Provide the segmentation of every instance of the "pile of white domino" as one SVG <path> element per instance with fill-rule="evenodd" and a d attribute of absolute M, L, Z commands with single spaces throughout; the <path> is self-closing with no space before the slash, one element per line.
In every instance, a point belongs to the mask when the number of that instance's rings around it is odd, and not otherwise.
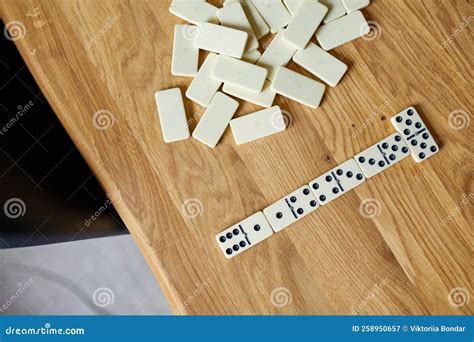
<path fill-rule="evenodd" d="M 225 230 L 216 236 L 217 241 L 226 258 L 232 258 L 271 236 L 275 232 L 279 232 L 314 211 L 320 206 L 325 205 L 365 182 L 365 181 L 399 162 L 410 154 L 417 163 L 421 162 L 437 153 L 439 148 L 429 131 L 414 107 L 410 107 L 393 117 L 391 121 L 397 132 L 380 141 L 362 152 L 293 192 L 273 204 Z"/>
<path fill-rule="evenodd" d="M 314 109 L 320 105 L 325 89 L 324 84 L 285 67 L 291 60 L 330 86 L 335 88 L 347 70 L 348 66 L 327 52 L 325 52 L 369 33 L 369 26 L 360 10 L 370 4 L 369 0 L 225 0 L 224 7 L 218 8 L 202 0 L 173 0 L 170 6 L 170 12 L 192 24 L 175 25 L 171 73 L 176 76 L 195 77 L 186 92 L 186 97 L 207 108 L 191 136 L 210 147 L 215 147 L 229 124 L 237 144 L 242 144 L 283 131 L 287 128 L 280 106 L 272 106 L 277 93 Z M 155 96 L 164 139 L 167 143 L 188 139 L 190 134 L 181 92 L 179 87 L 156 92 Z M 262 110 L 232 119 L 240 104 L 229 95 L 266 108 Z M 276 35 L 262 54 L 258 51 L 259 39 L 271 33 Z M 198 71 L 199 48 L 210 52 Z M 320 47 L 309 40 L 315 35 Z M 218 91 L 223 83 L 222 92 Z"/>

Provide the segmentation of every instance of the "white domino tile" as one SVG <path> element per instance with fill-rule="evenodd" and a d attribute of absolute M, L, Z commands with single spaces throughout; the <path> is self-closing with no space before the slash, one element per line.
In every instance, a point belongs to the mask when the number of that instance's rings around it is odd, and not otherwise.
<path fill-rule="evenodd" d="M 218 8 L 202 0 L 173 0 L 169 8 L 170 13 L 184 20 L 194 24 L 197 24 L 201 22 L 206 22 L 218 24 L 219 20 L 216 13 L 217 9 Z"/>
<path fill-rule="evenodd" d="M 195 46 L 201 49 L 237 58 L 241 58 L 244 53 L 246 46 L 248 35 L 246 32 L 218 25 L 207 23 L 200 23 L 198 33 L 194 41 Z"/>
<path fill-rule="evenodd" d="M 192 134 L 192 137 L 212 148 L 216 146 L 237 109 L 239 105 L 238 102 L 226 95 L 220 92 L 217 92 L 199 122 Z"/>
<path fill-rule="evenodd" d="M 197 26 L 191 25 L 175 25 L 172 59 L 172 64 L 171 71 L 172 75 L 177 76 L 194 77 L 198 70 L 199 49 L 194 46 L 193 37 L 195 37 L 197 30 Z"/>
<path fill-rule="evenodd" d="M 232 258 L 254 246 L 271 236 L 273 231 L 263 212 L 257 212 L 257 213 L 230 227 L 216 235 L 217 242 L 222 252 L 227 259 Z"/>
<path fill-rule="evenodd" d="M 250 23 L 253 31 L 257 38 L 259 39 L 265 36 L 270 33 L 270 29 L 265 21 L 254 5 L 253 6 L 252 0 L 224 0 L 224 6 L 237 2 L 242 4 L 243 8 Z"/>
<path fill-rule="evenodd" d="M 347 11 L 347 13 L 351 13 L 358 10 L 362 9 L 370 5 L 370 0 L 342 0 L 343 5 Z"/>
<path fill-rule="evenodd" d="M 335 87 L 339 82 L 348 69 L 347 65 L 342 62 L 315 44 L 310 42 L 305 49 L 296 52 L 296 54 L 292 57 L 294 62 L 319 78 L 332 87 Z"/>
<path fill-rule="evenodd" d="M 291 18 L 290 14 L 281 0 L 251 0 L 264 19 L 270 27 L 271 33 L 276 33 L 284 27 L 290 22 Z"/>
<path fill-rule="evenodd" d="M 278 67 L 287 65 L 295 53 L 296 52 L 296 48 L 286 42 L 281 38 L 286 30 L 282 30 L 278 32 L 265 50 L 260 58 L 257 62 L 257 64 L 267 69 L 268 73 L 267 77 L 269 80 L 273 80 Z"/>
<path fill-rule="evenodd" d="M 304 0 L 283 0 L 284 3 L 286 7 L 292 16 L 295 16 L 298 11 L 300 8 Z"/>
<path fill-rule="evenodd" d="M 164 140 L 167 143 L 188 139 L 190 136 L 184 105 L 181 92 L 179 88 L 170 89 L 159 91 L 155 93 L 155 98 Z"/>
<path fill-rule="evenodd" d="M 264 209 L 263 211 L 272 228 L 276 233 L 286 228 L 317 209 L 319 205 L 316 198 L 310 189 L 308 185 L 305 185 Z"/>
<path fill-rule="evenodd" d="M 281 95 L 312 108 L 317 108 L 321 101 L 326 87 L 321 83 L 298 73 L 285 67 L 280 67 L 277 72 L 271 86 L 272 90 Z"/>
<path fill-rule="evenodd" d="M 209 53 L 206 59 L 200 68 L 194 79 L 192 81 L 186 92 L 186 97 L 199 104 L 202 106 L 207 107 L 210 102 L 218 90 L 222 83 L 222 82 L 217 80 L 212 77 L 212 71 L 216 63 L 218 56 L 213 53 Z"/>
<path fill-rule="evenodd" d="M 418 163 L 419 163 L 429 158 L 438 152 L 439 148 L 436 142 L 418 113 L 414 107 L 409 107 L 390 119 L 395 128 L 401 135 L 407 144 L 411 152 L 413 159 Z"/>
<path fill-rule="evenodd" d="M 240 60 L 225 56 L 219 55 L 211 76 L 218 80 L 227 83 L 258 93 L 262 90 L 267 74 L 267 70 L 259 66 Z"/>
<path fill-rule="evenodd" d="M 261 92 L 260 93 L 256 93 L 243 88 L 226 83 L 224 83 L 223 90 L 226 93 L 246 101 L 266 108 L 271 107 L 274 101 L 276 94 L 275 92 L 271 90 L 271 83 L 268 81 L 266 81 Z"/>
<path fill-rule="evenodd" d="M 304 49 L 320 24 L 326 15 L 328 8 L 320 3 L 316 0 L 306 0 L 301 6 L 300 8 L 289 24 L 284 33 L 282 39 L 299 50 Z"/>
<path fill-rule="evenodd" d="M 350 159 L 341 164 L 310 182 L 309 185 L 320 205 L 325 205 L 349 191 L 365 182 L 366 179 L 362 171 L 354 159 Z"/>
<path fill-rule="evenodd" d="M 285 119 L 279 106 L 276 106 L 253 113 L 231 120 L 230 124 L 235 141 L 239 145 L 255 140 L 274 134 L 284 131 L 286 127 Z"/>
<path fill-rule="evenodd" d="M 328 7 L 328 12 L 326 16 L 323 21 L 325 24 L 343 16 L 347 13 L 346 9 L 343 4 L 341 0 L 320 0 L 318 1 L 327 7 Z"/>
<path fill-rule="evenodd" d="M 356 11 L 352 13 L 330 22 L 324 25 L 320 26 L 316 32 L 316 37 L 321 47 L 327 51 L 335 48 L 367 34 L 370 32 L 370 28 L 361 11 Z"/>
<path fill-rule="evenodd" d="M 221 8 L 216 12 L 219 18 L 222 25 L 239 30 L 247 32 L 248 38 L 246 47 L 246 51 L 252 51 L 258 49 L 259 45 L 258 41 L 247 18 L 243 8 L 240 3 L 234 3 Z"/>
<path fill-rule="evenodd" d="M 332 21 L 345 15 L 347 12 L 341 0 L 320 0 L 318 1 L 329 9 L 322 23 L 327 23 Z M 298 11 L 305 0 L 283 0 L 284 3 L 292 16 L 295 16 Z"/>
<path fill-rule="evenodd" d="M 399 162 L 410 155 L 410 151 L 407 145 L 399 133 L 395 133 L 382 140 L 365 150 L 355 156 L 354 158 L 367 178 L 370 178 L 376 175 Z"/>
<path fill-rule="evenodd" d="M 261 56 L 261 53 L 258 51 L 260 50 L 252 50 L 254 51 L 249 51 L 244 54 L 242 58 L 242 60 L 243 60 L 250 63 L 255 64 Z"/>

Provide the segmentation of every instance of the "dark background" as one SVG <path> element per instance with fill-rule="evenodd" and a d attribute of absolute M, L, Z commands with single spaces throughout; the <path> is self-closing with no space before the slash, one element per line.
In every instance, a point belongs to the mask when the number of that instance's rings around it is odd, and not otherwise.
<path fill-rule="evenodd" d="M 106 195 L 55 115 L 33 78 L 15 46 L 4 34 L 4 24 L 0 21 L 1 26 L 0 47 L 0 248 L 20 247 L 128 233 L 124 225 L 108 200 Z M 16 218 L 8 217 L 6 205 L 12 203 L 19 203 L 18 207 L 22 215 Z M 104 210 L 93 223 L 88 224 L 86 220 L 99 210 Z"/>

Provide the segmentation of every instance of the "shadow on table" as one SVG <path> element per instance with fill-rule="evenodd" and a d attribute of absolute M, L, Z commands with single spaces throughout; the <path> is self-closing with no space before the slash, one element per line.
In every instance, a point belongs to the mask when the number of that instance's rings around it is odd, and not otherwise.
<path fill-rule="evenodd" d="M 0 248 L 8 248 L 48 244 L 76 240 L 101 237 L 128 233 L 126 229 L 111 203 L 42 94 L 11 39 L 5 32 L 3 24 L 0 39 L 0 216 Z"/>

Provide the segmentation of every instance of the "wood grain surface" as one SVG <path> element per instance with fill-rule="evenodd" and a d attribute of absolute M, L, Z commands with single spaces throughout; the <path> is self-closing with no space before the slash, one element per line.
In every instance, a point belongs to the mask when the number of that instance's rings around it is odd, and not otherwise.
<path fill-rule="evenodd" d="M 191 79 L 170 76 L 173 25 L 183 22 L 167 12 L 169 1 L 23 0 L 2 0 L 0 12 L 5 24 L 18 20 L 25 28 L 15 43 L 60 120 L 108 193 L 121 193 L 112 200 L 153 271 L 176 314 L 473 314 L 474 300 L 466 301 L 472 293 L 473 256 L 472 117 L 473 94 L 472 77 L 472 1 L 424 0 L 372 1 L 372 5 L 363 11 L 374 29 L 370 39 L 360 39 L 333 50 L 334 55 L 349 65 L 349 71 L 336 88 L 328 88 L 320 108 L 313 110 L 278 96 L 275 102 L 286 111 L 290 129 L 280 134 L 237 147 L 228 128 L 216 149 L 211 149 L 193 139 L 172 144 L 164 144 L 154 102 L 154 91 L 177 86 L 184 92 Z M 254 248 L 229 261 L 224 258 L 214 240 L 215 234 L 270 204 L 395 131 L 388 119 L 410 105 L 415 105 L 442 148 L 439 154 L 420 165 L 408 158 Z M 187 100 L 186 107 L 191 130 L 195 127 L 204 109 Z M 242 101 L 237 117 L 260 108 Z M 292 69 L 307 73 L 290 63 Z"/>

